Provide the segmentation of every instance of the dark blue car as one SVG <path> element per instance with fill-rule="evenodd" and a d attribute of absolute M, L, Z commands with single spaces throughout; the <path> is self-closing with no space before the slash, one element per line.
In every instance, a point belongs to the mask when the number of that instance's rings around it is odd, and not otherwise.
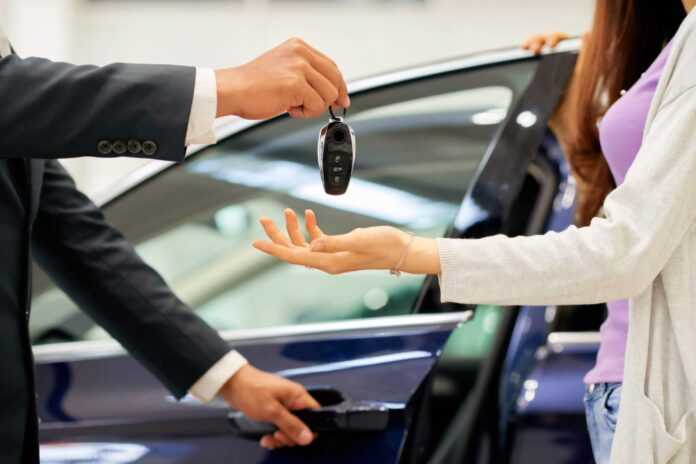
<path fill-rule="evenodd" d="M 279 219 L 285 208 L 314 209 L 329 233 L 385 223 L 426 236 L 479 237 L 499 233 L 517 235 L 564 229 L 571 222 L 575 191 L 561 151 L 545 125 L 568 81 L 577 54 L 572 45 L 538 58 L 518 51 L 499 51 L 377 76 L 352 84 L 349 121 L 357 133 L 358 158 L 348 194 L 340 197 L 325 196 L 316 164 L 316 138 L 323 121 L 293 120 L 284 116 L 260 124 L 234 119 L 218 128 L 219 144 L 194 150 L 183 165 L 149 165 L 100 198 L 107 216 L 137 247 L 139 253 L 162 274 L 178 295 L 256 366 L 294 379 L 312 389 L 325 407 L 306 418 L 321 434 L 311 447 L 266 451 L 253 440 L 255 424 L 231 413 L 223 402 L 202 405 L 189 398 L 178 402 L 113 340 L 37 270 L 31 327 L 35 358 L 43 463 L 331 463 L 454 462 L 577 463 L 592 462 L 584 424 L 582 375 L 591 367 L 598 345 L 597 328 L 603 317 L 603 307 L 506 308 L 441 304 L 436 279 L 406 275 L 396 278 L 383 271 L 334 276 L 287 265 L 252 249 L 250 243 L 264 234 L 257 221 L 263 214 Z"/>

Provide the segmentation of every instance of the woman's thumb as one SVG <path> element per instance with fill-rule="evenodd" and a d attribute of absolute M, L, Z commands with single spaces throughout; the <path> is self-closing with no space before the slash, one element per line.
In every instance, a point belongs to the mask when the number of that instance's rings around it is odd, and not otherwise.
<path fill-rule="evenodd" d="M 321 252 L 332 253 L 342 251 L 346 251 L 349 249 L 348 245 L 348 241 L 344 236 L 338 235 L 340 236 L 328 236 L 316 239 L 311 243 L 311 251 L 316 252 Z"/>
<path fill-rule="evenodd" d="M 315 240 L 311 243 L 311 251 L 316 252 L 323 252 L 325 251 L 325 247 L 324 240 L 319 239 Z"/>

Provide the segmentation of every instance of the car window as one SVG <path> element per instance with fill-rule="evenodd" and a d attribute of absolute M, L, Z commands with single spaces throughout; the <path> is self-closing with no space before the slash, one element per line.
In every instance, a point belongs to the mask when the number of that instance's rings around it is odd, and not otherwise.
<path fill-rule="evenodd" d="M 442 236 L 451 224 L 459 205 L 515 97 L 525 88 L 536 62 L 524 61 L 393 85 L 353 96 L 347 119 L 356 132 L 357 158 L 348 193 L 337 197 L 324 194 L 317 167 L 316 140 L 323 121 L 294 120 L 284 117 L 255 126 L 218 143 L 125 193 L 105 208 L 106 218 L 135 243 L 138 253 L 163 276 L 181 299 L 218 330 L 270 326 L 404 314 L 411 312 L 424 277 L 405 274 L 398 278 L 379 270 L 331 276 L 306 268 L 287 265 L 251 248 L 252 241 L 264 237 L 258 220 L 265 215 L 282 222 L 284 208 L 294 208 L 301 216 L 306 207 L 314 210 L 325 233 L 344 233 L 354 228 L 386 224 L 429 237 Z M 80 312 L 74 304 L 42 275 L 37 275 L 30 330 L 35 343 L 106 338 L 107 334 Z"/>

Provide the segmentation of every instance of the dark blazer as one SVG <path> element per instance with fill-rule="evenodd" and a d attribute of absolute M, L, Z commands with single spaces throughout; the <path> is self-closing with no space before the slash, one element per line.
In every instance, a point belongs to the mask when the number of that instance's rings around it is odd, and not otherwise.
<path fill-rule="evenodd" d="M 55 159 L 72 156 L 129 156 L 181 161 L 185 154 L 184 142 L 192 100 L 195 70 L 187 67 L 119 64 L 104 67 L 78 66 L 33 58 L 24 60 L 13 55 L 0 59 L 0 370 L 0 455 L 2 463 L 38 462 L 38 439 L 31 346 L 27 329 L 31 295 L 31 267 L 32 257 L 69 296 L 163 382 L 178 398 L 184 395 L 190 386 L 229 350 L 227 344 L 172 293 L 160 276 L 139 258 L 131 245 L 106 221 L 97 207 L 75 187 L 73 180 Z"/>

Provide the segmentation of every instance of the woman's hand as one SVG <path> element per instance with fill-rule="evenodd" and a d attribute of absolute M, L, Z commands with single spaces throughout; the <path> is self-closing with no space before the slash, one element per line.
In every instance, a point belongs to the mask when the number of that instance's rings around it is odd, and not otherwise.
<path fill-rule="evenodd" d="M 552 50 L 562 41 L 568 39 L 569 35 L 563 32 L 553 32 L 549 34 L 541 34 L 530 36 L 522 45 L 522 49 L 531 51 L 535 54 L 540 54 L 545 46 Z"/>
<path fill-rule="evenodd" d="M 568 153 L 568 139 L 571 128 L 575 126 L 577 119 L 575 102 L 579 91 L 580 82 L 578 76 L 582 67 L 584 54 L 582 52 L 589 38 L 589 34 L 586 33 L 581 36 L 581 42 L 580 51 L 573 74 L 564 95 L 560 101 L 558 106 L 548 121 L 548 125 L 556 137 L 560 142 L 565 152 Z M 531 36 L 522 44 L 522 48 L 530 51 L 537 55 L 541 53 L 545 46 L 552 50 L 556 48 L 560 42 L 569 39 L 568 33 L 560 32 L 554 32 L 549 34 L 540 34 Z"/>
<path fill-rule="evenodd" d="M 410 235 L 393 227 L 384 226 L 356 229 L 346 234 L 332 236 L 324 234 L 318 226 L 314 212 L 310 210 L 305 211 L 306 221 L 305 225 L 312 243 L 308 242 L 298 224 L 297 216 L 293 210 L 287 209 L 285 213 L 287 236 L 283 234 L 276 224 L 269 218 L 262 218 L 261 223 L 271 241 L 254 241 L 253 247 L 287 262 L 321 270 L 330 274 L 339 274 L 352 271 L 372 269 L 391 269 L 396 266 L 404 252 L 408 249 L 407 256 L 399 269 L 405 272 L 419 274 L 439 274 L 440 268 L 437 246 L 434 240 L 418 237 L 412 239 Z"/>

